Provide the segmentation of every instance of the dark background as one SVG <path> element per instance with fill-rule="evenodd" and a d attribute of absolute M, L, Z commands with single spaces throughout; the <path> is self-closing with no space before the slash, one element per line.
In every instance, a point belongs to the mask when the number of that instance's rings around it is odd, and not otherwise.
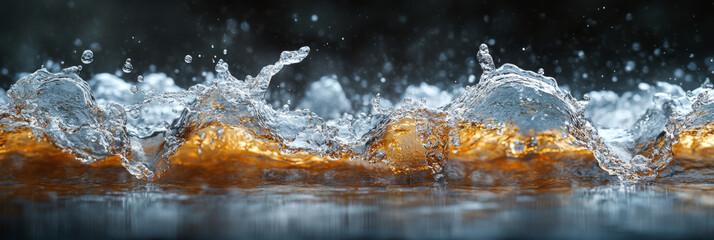
<path fill-rule="evenodd" d="M 633 89 L 640 82 L 668 81 L 681 84 L 686 90 L 699 86 L 714 70 L 714 4 L 710 1 L 375 1 L 181 1 L 44 1 L 25 0 L 21 1 L 4 1 L 0 10 L 0 68 L 0 87 L 7 89 L 20 72 L 32 72 L 50 60 L 56 63 L 64 61 L 63 67 L 80 64 L 82 50 L 93 49 L 96 61 L 84 68 L 82 75 L 86 80 L 96 73 L 117 71 L 127 57 L 131 58 L 136 71 L 121 78 L 134 82 L 137 75 L 154 71 L 165 72 L 184 87 L 192 85 L 194 79 L 201 79 L 201 71 L 212 71 L 216 59 L 225 59 L 230 65 L 230 71 L 239 78 L 257 74 L 262 66 L 275 62 L 282 50 L 294 50 L 307 44 L 313 50 L 303 63 L 286 68 L 274 78 L 271 89 L 284 99 L 300 99 L 307 83 L 318 80 L 322 76 L 336 73 L 348 96 L 381 92 L 391 98 L 398 97 L 407 85 L 425 82 L 447 89 L 469 85 L 468 76 L 482 73 L 474 59 L 478 44 L 494 39 L 490 50 L 498 64 L 509 62 L 534 71 L 541 67 L 562 85 L 568 85 L 577 95 L 590 90 L 608 89 L 620 92 Z M 182 60 L 187 53 L 193 56 L 194 62 L 188 65 Z M 628 72 L 627 61 L 633 62 Z"/>

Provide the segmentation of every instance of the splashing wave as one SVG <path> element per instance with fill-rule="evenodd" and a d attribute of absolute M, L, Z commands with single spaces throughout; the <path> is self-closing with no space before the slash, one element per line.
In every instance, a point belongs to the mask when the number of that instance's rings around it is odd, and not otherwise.
<path fill-rule="evenodd" d="M 351 182 L 412 183 L 443 181 L 467 184 L 494 184 L 529 179 L 535 181 L 581 177 L 589 179 L 603 178 L 598 170 L 591 170 L 595 162 L 604 171 L 625 181 L 654 180 L 676 157 L 705 163 L 707 169 L 714 144 L 712 138 L 714 92 L 710 83 L 687 93 L 677 86 L 662 83 L 652 86 L 642 83 L 639 90 L 619 95 L 605 91 L 590 92 L 581 102 L 557 84 L 556 79 L 509 64 L 496 68 L 486 45 L 481 45 L 477 57 L 484 71 L 478 84 L 469 87 L 447 104 L 432 104 L 407 97 L 396 107 L 383 108 L 379 95 L 373 99 L 373 113 L 350 114 L 351 108 L 335 77 L 325 77 L 311 86 L 300 106 L 316 110 L 275 109 L 264 100 L 270 79 L 285 66 L 301 62 L 308 54 L 309 48 L 283 52 L 275 64 L 264 67 L 256 77 L 247 76 L 241 81 L 230 74 L 227 63 L 220 61 L 216 66 L 217 76 L 187 89 L 178 88 L 166 75 L 150 74 L 132 91 L 132 85 L 109 74 L 99 74 L 87 83 L 76 75 L 81 69 L 75 66 L 53 74 L 43 68 L 21 79 L 0 100 L 0 159 L 12 162 L 18 155 L 26 157 L 45 151 L 61 151 L 86 164 L 118 162 L 137 178 L 155 180 L 163 177 L 181 179 L 183 174 L 200 175 L 205 178 L 247 181 L 266 179 Z M 409 91 L 411 95 L 436 96 L 434 103 L 453 96 L 423 84 Z M 415 89 L 427 89 L 422 93 L 414 94 Z"/>

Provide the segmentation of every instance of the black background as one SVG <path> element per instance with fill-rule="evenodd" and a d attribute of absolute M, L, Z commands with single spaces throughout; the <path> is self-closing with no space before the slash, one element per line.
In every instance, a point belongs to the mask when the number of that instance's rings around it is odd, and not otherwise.
<path fill-rule="evenodd" d="M 336 74 L 348 95 L 383 92 L 388 97 L 398 96 L 408 84 L 427 82 L 445 89 L 467 86 L 470 73 L 479 76 L 481 71 L 474 59 L 479 43 L 495 40 L 490 52 L 498 63 L 510 62 L 533 71 L 541 67 L 562 85 L 567 85 L 578 94 L 591 90 L 608 89 L 621 92 L 632 89 L 640 82 L 668 81 L 681 84 L 685 89 L 693 88 L 712 75 L 714 51 L 714 4 L 710 1 L 366 1 L 96 1 L 89 0 L 56 1 L 4 1 L 0 14 L 0 64 L 9 74 L 0 76 L 0 87 L 7 89 L 20 72 L 32 72 L 50 60 L 64 63 L 63 67 L 80 64 L 81 51 L 94 49 L 95 61 L 83 69 L 82 76 L 87 79 L 96 73 L 117 71 L 126 58 L 131 58 L 136 71 L 121 77 L 133 82 L 137 75 L 150 72 L 150 65 L 174 78 L 181 87 L 191 86 L 193 78 L 201 78 L 200 71 L 212 71 L 216 59 L 225 59 L 230 65 L 230 71 L 239 78 L 249 74 L 256 75 L 262 66 L 275 62 L 282 50 L 294 50 L 306 45 L 312 48 L 309 58 L 302 63 L 286 68 L 274 78 L 271 89 L 284 99 L 300 98 L 306 84 L 326 75 Z M 194 62 L 188 65 L 182 60 L 187 53 L 193 56 Z M 636 64 L 631 72 L 625 71 L 627 60 Z M 639 52 L 632 47 L 636 42 L 641 46 Z M 310 20 L 313 14 L 319 17 L 317 21 Z M 654 56 L 655 49 L 660 49 L 661 54 Z"/>

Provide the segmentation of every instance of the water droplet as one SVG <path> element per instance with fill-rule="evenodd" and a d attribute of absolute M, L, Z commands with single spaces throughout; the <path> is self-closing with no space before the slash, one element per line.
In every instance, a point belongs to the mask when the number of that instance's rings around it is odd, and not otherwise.
<path fill-rule="evenodd" d="M 544 75 L 544 69 L 543 68 L 539 68 L 538 70 L 538 74 L 543 75 Z"/>
<path fill-rule="evenodd" d="M 89 64 L 94 61 L 93 60 L 94 56 L 92 51 L 90 50 L 86 50 L 82 53 L 81 58 L 81 62 L 85 64 Z"/>
<path fill-rule="evenodd" d="M 193 59 L 191 55 L 186 55 L 184 59 L 185 62 L 187 63 L 191 63 Z"/>
<path fill-rule="evenodd" d="M 639 42 L 634 42 L 632 45 L 632 50 L 635 51 L 639 51 L 641 50 L 641 46 Z"/>
<path fill-rule="evenodd" d="M 228 64 L 221 59 L 220 59 L 216 65 L 215 67 L 215 71 L 218 73 L 222 73 L 227 71 L 228 69 Z"/>
<path fill-rule="evenodd" d="M 136 85 L 132 85 L 130 89 L 130 90 L 132 94 L 136 94 L 138 91 L 138 87 Z"/>
<path fill-rule="evenodd" d="M 318 20 L 318 16 L 314 14 L 311 16 L 311 20 L 314 22 L 316 22 Z"/>
<path fill-rule="evenodd" d="M 137 81 L 139 82 L 143 82 L 144 78 L 142 75 L 140 75 L 137 77 Z"/>
<path fill-rule="evenodd" d="M 488 47 L 487 45 L 482 43 L 479 48 L 479 50 L 477 54 L 477 58 L 481 67 L 485 74 L 486 73 L 490 72 L 495 69 L 495 65 L 493 61 L 493 59 L 489 53 Z"/>
<path fill-rule="evenodd" d="M 372 99 L 372 103 L 373 111 L 377 113 L 382 113 L 383 111 L 381 107 L 380 106 L 380 93 L 377 93 L 375 98 Z"/>
<path fill-rule="evenodd" d="M 710 89 L 714 88 L 714 84 L 712 84 L 709 78 L 706 78 L 704 83 L 701 86 L 701 88 L 706 88 Z"/>
<path fill-rule="evenodd" d="M 625 70 L 626 72 L 630 72 L 634 70 L 636 66 L 635 62 L 630 60 L 626 62 Z"/>
<path fill-rule="evenodd" d="M 223 54 L 226 55 L 227 55 L 227 49 L 223 49 Z"/>
<path fill-rule="evenodd" d="M 125 73 L 131 73 L 133 71 L 133 67 L 131 63 L 131 59 L 129 58 L 127 58 L 122 68 L 122 71 Z"/>

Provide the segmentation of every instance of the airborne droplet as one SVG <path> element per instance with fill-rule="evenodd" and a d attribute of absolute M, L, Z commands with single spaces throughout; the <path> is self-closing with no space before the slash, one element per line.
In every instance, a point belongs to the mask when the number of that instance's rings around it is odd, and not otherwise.
<path fill-rule="evenodd" d="M 82 54 L 81 58 L 81 62 L 85 64 L 89 64 L 94 61 L 93 60 L 94 56 L 92 51 L 90 50 L 85 50 Z"/>
<path fill-rule="evenodd" d="M 122 71 L 125 73 L 131 73 L 133 71 L 133 67 L 131 63 L 131 59 L 129 58 L 128 57 L 124 64 L 122 68 Z"/>
<path fill-rule="evenodd" d="M 486 73 L 493 71 L 495 68 L 495 63 L 494 65 L 493 59 L 490 54 L 487 45 L 482 43 L 479 48 L 479 50 L 477 54 L 477 58 L 480 65 L 485 74 Z"/>
<path fill-rule="evenodd" d="M 714 84 L 712 84 L 709 78 L 706 78 L 704 83 L 701 86 L 701 88 L 705 88 L 710 89 L 714 88 Z"/>
<path fill-rule="evenodd" d="M 218 63 L 217 63 L 215 67 L 215 71 L 218 73 L 222 73 L 227 71 L 228 69 L 228 64 L 221 59 L 220 59 Z"/>
<path fill-rule="evenodd" d="M 193 59 L 191 55 L 186 55 L 184 59 L 185 62 L 187 63 L 191 63 Z"/>
<path fill-rule="evenodd" d="M 144 78 L 142 75 L 140 75 L 137 77 L 137 81 L 139 82 L 143 82 Z"/>

